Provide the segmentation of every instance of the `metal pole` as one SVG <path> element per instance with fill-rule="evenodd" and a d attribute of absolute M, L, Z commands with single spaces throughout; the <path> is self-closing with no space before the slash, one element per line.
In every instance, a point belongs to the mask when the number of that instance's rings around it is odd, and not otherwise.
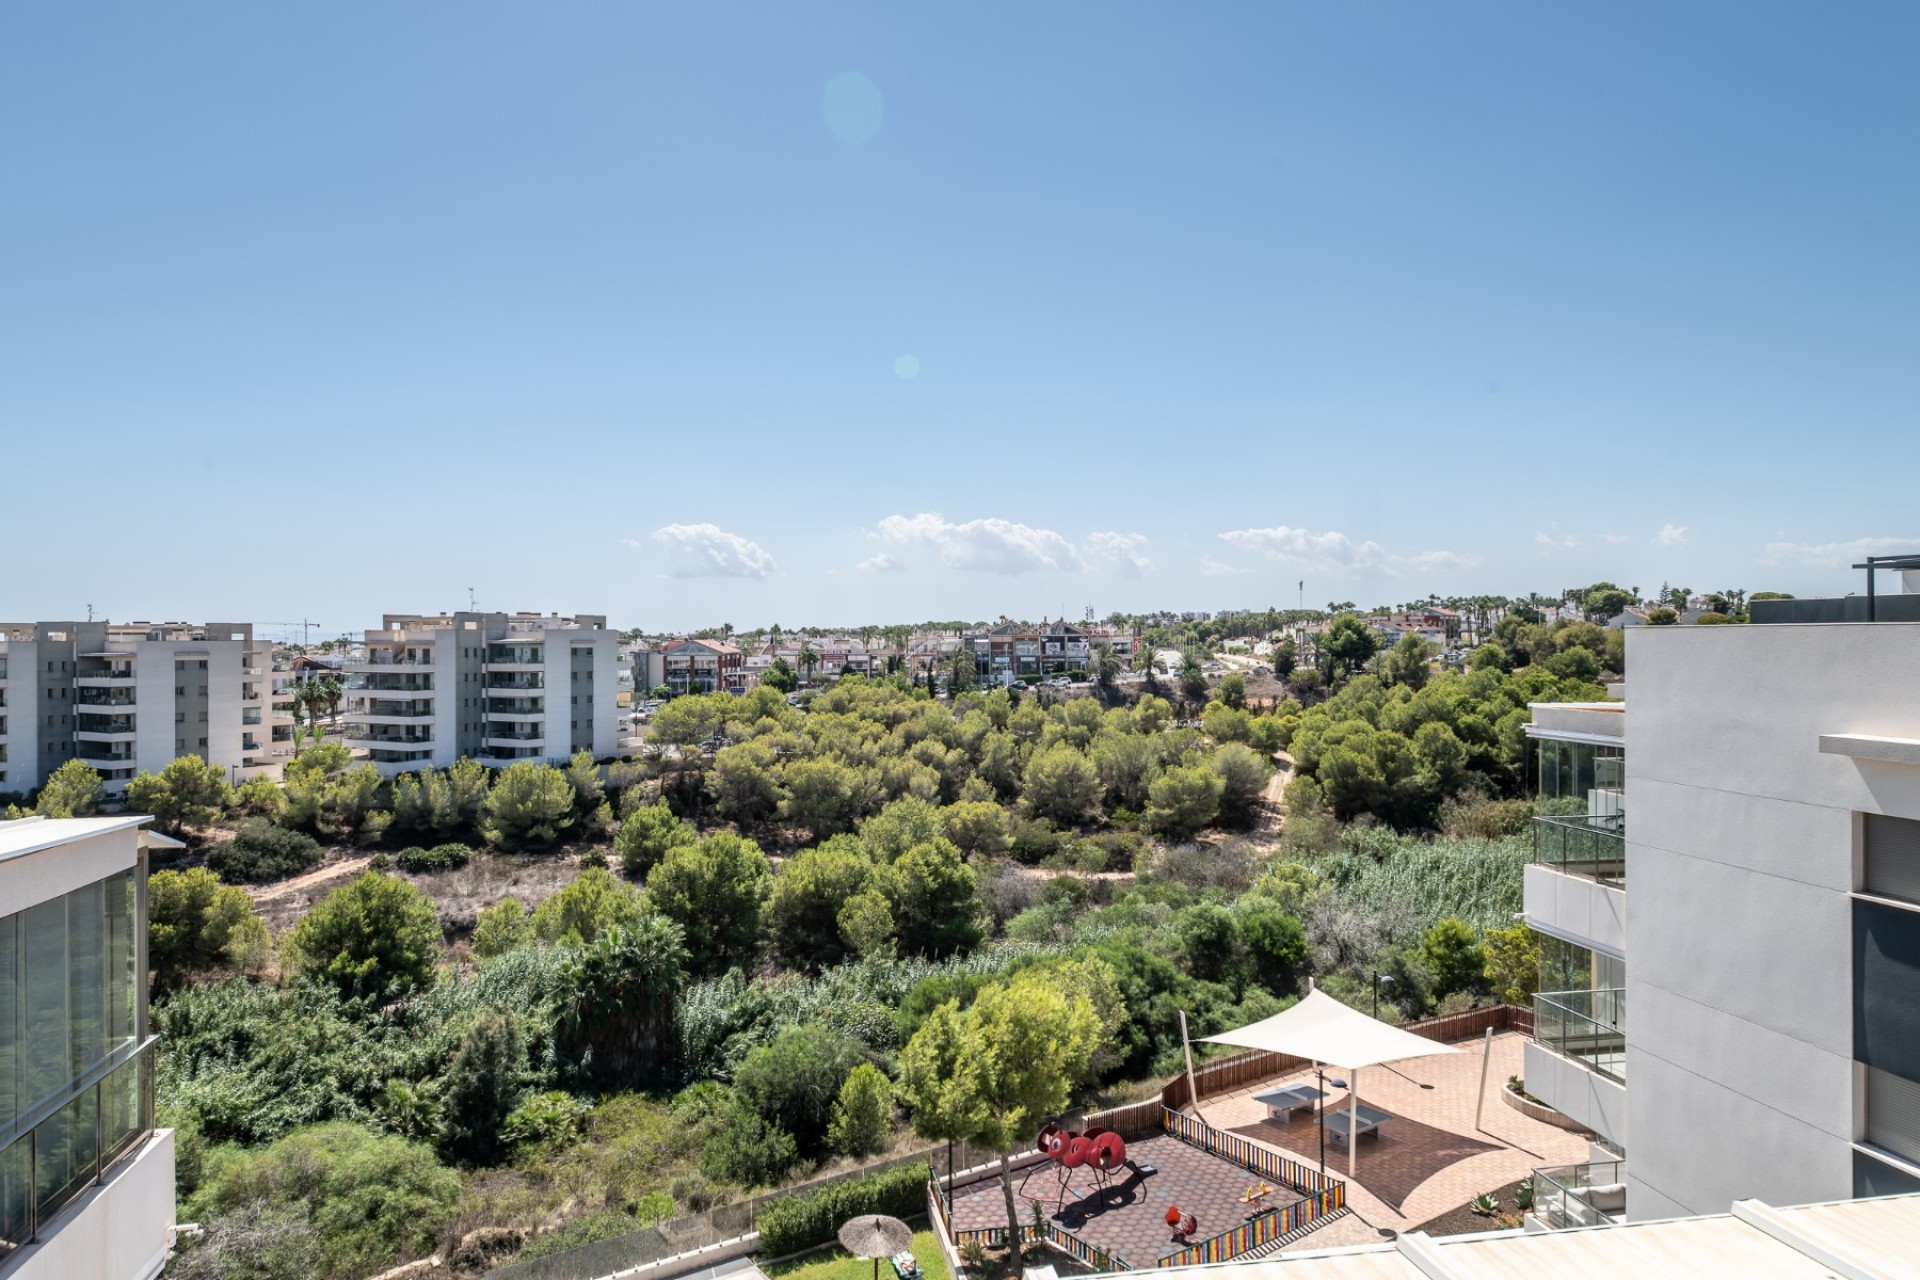
<path fill-rule="evenodd" d="M 1317 1063 L 1315 1069 L 1320 1096 L 1316 1101 L 1317 1112 L 1316 1121 L 1319 1132 L 1319 1163 L 1323 1189 L 1326 1170 L 1325 1165 L 1325 1100 L 1326 1082 L 1323 1067 Z"/>
<path fill-rule="evenodd" d="M 1349 1180 L 1354 1177 L 1358 1135 L 1357 1114 L 1360 1074 L 1360 1070 L 1357 1066 L 1353 1071 L 1349 1100 L 1349 1127 L 1347 1135 L 1349 1150 Z"/>
<path fill-rule="evenodd" d="M 1475 1127 L 1477 1131 L 1481 1129 L 1481 1117 L 1484 1103 L 1490 1054 L 1490 1045 L 1493 1028 L 1490 1026 L 1486 1028 L 1483 1040 L 1483 1055 L 1482 1070 L 1480 1074 L 1480 1090 L 1477 1101 Z"/>
<path fill-rule="evenodd" d="M 1189 1088 L 1189 1104 L 1196 1119 L 1202 1118 L 1199 1109 L 1197 1087 L 1195 1083 L 1186 1015 L 1185 1010 L 1180 1010 L 1180 1017 L 1186 1072 Z"/>

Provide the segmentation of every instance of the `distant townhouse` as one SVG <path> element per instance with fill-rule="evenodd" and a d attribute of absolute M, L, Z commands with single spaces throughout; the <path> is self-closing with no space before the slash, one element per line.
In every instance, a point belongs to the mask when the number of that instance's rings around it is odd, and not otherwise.
<path fill-rule="evenodd" d="M 367 632 L 365 655 L 346 665 L 348 743 L 386 775 L 447 766 L 465 755 L 497 767 L 523 760 L 563 761 L 582 748 L 604 759 L 618 752 L 619 638 L 600 615 L 458 612 L 440 615 L 384 615 L 381 629 Z"/>
<path fill-rule="evenodd" d="M 271 707 L 270 654 L 248 623 L 0 622 L 0 791 L 25 792 L 41 786 L 55 769 L 70 759 L 83 759 L 101 774 L 108 794 L 118 794 L 138 772 L 157 772 L 178 756 L 197 755 L 225 771 L 233 783 L 255 775 L 277 776 L 281 765 L 272 748 L 276 728 L 291 729 L 286 713 Z"/>
<path fill-rule="evenodd" d="M 676 694 L 724 692 L 737 694 L 745 692 L 748 686 L 745 658 L 741 650 L 733 645 L 710 639 L 687 639 L 662 645 L 659 650 L 663 666 L 662 682 Z"/>

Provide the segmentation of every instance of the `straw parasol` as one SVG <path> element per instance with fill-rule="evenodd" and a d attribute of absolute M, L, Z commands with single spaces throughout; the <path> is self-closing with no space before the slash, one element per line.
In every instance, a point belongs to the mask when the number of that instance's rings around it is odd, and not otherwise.
<path fill-rule="evenodd" d="M 882 1215 L 867 1215 L 850 1220 L 839 1229 L 838 1238 L 842 1246 L 857 1257 L 873 1259 L 874 1275 L 877 1280 L 879 1258 L 891 1256 L 907 1248 L 913 1237 L 908 1225 L 896 1218 Z"/>

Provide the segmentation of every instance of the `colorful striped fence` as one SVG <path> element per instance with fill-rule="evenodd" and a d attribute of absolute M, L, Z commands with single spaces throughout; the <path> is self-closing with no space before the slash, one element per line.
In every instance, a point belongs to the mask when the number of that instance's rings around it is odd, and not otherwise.
<path fill-rule="evenodd" d="M 1220 1262 L 1311 1228 L 1319 1220 L 1345 1208 L 1345 1183 L 1234 1134 L 1217 1130 L 1203 1121 L 1163 1107 L 1162 1128 L 1172 1137 L 1238 1164 L 1264 1177 L 1302 1193 L 1306 1198 L 1291 1205 L 1271 1209 L 1222 1234 L 1160 1259 L 1157 1265 L 1167 1267 Z"/>
<path fill-rule="evenodd" d="M 1121 1256 L 1095 1247 L 1049 1223 L 1042 1226 L 1026 1225 L 1021 1230 L 1022 1244 L 1044 1242 L 1053 1245 L 1096 1272 L 1111 1272 L 1128 1271 L 1136 1269 Z M 996 1247 L 1004 1244 L 1007 1234 L 1004 1226 L 955 1231 L 953 1237 L 956 1247 L 970 1240 L 977 1240 L 984 1246 Z"/>
<path fill-rule="evenodd" d="M 1321 1172 L 1315 1168 L 1290 1159 L 1238 1135 L 1217 1130 L 1200 1119 L 1163 1107 L 1162 1128 L 1169 1135 L 1233 1162 L 1309 1196 L 1338 1187 L 1344 1204 L 1344 1183 Z"/>

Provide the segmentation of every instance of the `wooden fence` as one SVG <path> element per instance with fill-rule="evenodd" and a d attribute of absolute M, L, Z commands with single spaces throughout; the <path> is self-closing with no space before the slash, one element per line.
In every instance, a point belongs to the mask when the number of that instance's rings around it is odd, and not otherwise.
<path fill-rule="evenodd" d="M 1219 1058 L 1194 1068 L 1194 1083 L 1202 1098 L 1272 1077 L 1289 1074 L 1313 1066 L 1313 1061 L 1285 1054 L 1248 1050 Z M 1488 1028 L 1532 1033 L 1532 1009 L 1504 1004 L 1405 1024 L 1401 1029 L 1445 1044 L 1482 1035 Z M 1176 1111 L 1193 1103 L 1185 1073 L 1171 1079 L 1161 1090 L 1161 1104 Z"/>

